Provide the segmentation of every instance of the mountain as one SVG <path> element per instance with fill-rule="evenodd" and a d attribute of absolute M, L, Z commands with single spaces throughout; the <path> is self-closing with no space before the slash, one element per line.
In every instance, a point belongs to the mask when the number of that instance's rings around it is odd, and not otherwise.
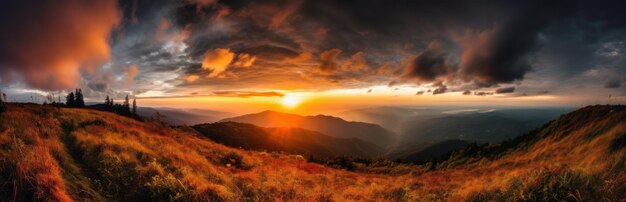
<path fill-rule="evenodd" d="M 358 138 L 369 142 L 375 144 L 380 147 L 385 148 L 391 145 L 395 142 L 396 135 L 392 132 L 378 125 L 360 122 L 351 122 L 335 117 L 322 115 L 312 116 L 302 116 L 293 114 L 283 113 L 272 111 L 266 111 L 258 113 L 240 116 L 221 120 L 220 122 L 234 122 L 247 123 L 265 127 L 288 127 L 301 128 L 314 131 L 317 131 L 330 136 L 340 138 Z"/>
<path fill-rule="evenodd" d="M 221 122 L 209 124 L 199 124 L 192 127 L 206 137 L 217 142 L 233 147 L 246 149 L 276 151 L 283 151 L 292 153 L 325 158 L 339 156 L 376 157 L 382 154 L 383 150 L 375 145 L 356 138 L 347 139 L 331 137 L 318 132 L 297 128 L 263 128 L 250 124 L 231 122 Z"/>
<path fill-rule="evenodd" d="M 416 123 L 420 123 L 415 119 L 419 118 L 428 119 L 441 114 L 441 110 L 430 108 L 419 108 L 397 107 L 393 107 L 383 106 L 385 107 L 366 108 L 349 110 L 338 114 L 338 116 L 347 120 L 358 121 L 377 124 L 383 127 L 391 130 L 397 133 L 401 133 L 407 123 L 404 123 L 409 119 L 413 119 Z"/>
<path fill-rule="evenodd" d="M 148 118 L 153 118 L 155 113 L 158 111 L 160 113 L 164 116 L 163 121 L 173 125 L 193 125 L 203 123 L 215 122 L 225 117 L 233 116 L 231 113 L 210 110 L 196 109 L 185 109 L 163 108 L 138 107 L 137 114 L 143 117 Z"/>
<path fill-rule="evenodd" d="M 516 138 L 500 143 L 478 145 L 472 144 L 444 158 L 418 165 L 376 160 L 342 158 L 334 162 L 337 168 L 309 162 L 301 156 L 281 153 L 252 151 L 228 147 L 214 142 L 187 126 L 173 127 L 156 121 L 139 121 L 111 113 L 88 109 L 62 108 L 29 104 L 9 104 L 8 111 L 0 114 L 0 201 L 275 201 L 487 201 L 620 201 L 626 197 L 626 106 L 589 106 L 564 115 L 539 128 Z M 350 166 L 353 171 L 343 170 L 341 166 Z"/>
<path fill-rule="evenodd" d="M 440 158 L 455 151 L 466 148 L 469 144 L 469 142 L 461 140 L 447 140 L 434 144 L 424 148 L 416 148 L 410 149 L 400 152 L 387 155 L 387 158 L 392 159 L 400 159 L 406 162 L 419 163 L 424 163 L 435 159 Z"/>

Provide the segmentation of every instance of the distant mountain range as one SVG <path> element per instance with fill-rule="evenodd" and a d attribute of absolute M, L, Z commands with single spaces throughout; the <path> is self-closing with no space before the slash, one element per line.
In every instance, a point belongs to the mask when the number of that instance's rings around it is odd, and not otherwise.
<path fill-rule="evenodd" d="M 225 117 L 229 117 L 234 115 L 231 113 L 218 111 L 199 109 L 185 109 L 163 108 L 139 107 L 137 113 L 141 116 L 147 118 L 153 118 L 157 111 L 164 116 L 164 121 L 172 125 L 193 125 L 203 123 L 208 123 L 215 122 Z"/>
<path fill-rule="evenodd" d="M 300 128 L 319 132 L 337 138 L 357 138 L 374 144 L 382 148 L 386 148 L 394 144 L 396 140 L 396 135 L 395 133 L 375 124 L 360 122 L 347 121 L 337 117 L 323 115 L 311 116 L 303 116 L 272 111 L 265 111 L 259 113 L 240 116 L 221 120 L 220 122 L 232 122 L 247 123 L 265 127 L 281 127 Z"/>
<path fill-rule="evenodd" d="M 251 124 L 232 122 L 220 122 L 216 123 L 202 124 L 193 126 L 201 135 L 215 141 L 232 147 L 245 149 L 275 151 L 282 151 L 316 157 L 353 156 L 362 157 L 377 157 L 383 154 L 383 150 L 379 147 L 371 143 L 355 138 L 348 139 L 331 137 L 318 132 L 297 128 L 265 128 L 256 126 Z"/>
<path fill-rule="evenodd" d="M 449 140 L 461 140 L 469 142 L 486 143 L 495 143 L 521 135 L 525 132 L 538 127 L 542 124 L 562 114 L 574 110 L 570 108 L 536 108 L 532 109 L 516 108 L 497 109 L 489 108 L 431 107 L 427 108 L 395 107 L 379 107 L 351 110 L 338 114 L 349 120 L 364 121 L 379 124 L 387 128 L 392 129 L 398 133 L 399 139 L 398 143 L 391 153 L 399 153 L 419 150 L 435 144 Z"/>

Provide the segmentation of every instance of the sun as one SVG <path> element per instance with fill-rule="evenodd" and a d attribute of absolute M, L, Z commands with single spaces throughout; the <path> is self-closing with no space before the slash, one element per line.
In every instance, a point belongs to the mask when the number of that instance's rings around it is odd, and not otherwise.
<path fill-rule="evenodd" d="M 293 95 L 286 95 L 281 99 L 281 103 L 284 107 L 289 108 L 293 108 L 297 106 L 301 103 L 301 98 Z"/>

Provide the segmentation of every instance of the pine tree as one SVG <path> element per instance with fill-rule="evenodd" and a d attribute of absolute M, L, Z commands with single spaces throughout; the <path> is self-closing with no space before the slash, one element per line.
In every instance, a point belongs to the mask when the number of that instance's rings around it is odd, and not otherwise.
<path fill-rule="evenodd" d="M 70 92 L 66 97 L 66 106 L 69 107 L 74 107 L 76 106 L 75 101 L 75 96 L 74 92 Z"/>
<path fill-rule="evenodd" d="M 109 111 L 113 110 L 111 108 L 112 105 L 110 104 L 111 102 L 111 100 L 107 94 L 104 104 L 104 107 L 105 111 Z"/>
<path fill-rule="evenodd" d="M 1 89 L 0 92 L 0 113 L 2 113 L 6 111 L 7 111 L 7 104 L 5 102 L 6 98 L 6 94 L 2 93 Z"/>
<path fill-rule="evenodd" d="M 78 88 L 76 89 L 75 98 L 75 106 L 78 107 L 84 107 L 85 105 L 84 98 L 82 93 L 82 89 Z"/>
<path fill-rule="evenodd" d="M 125 100 L 122 107 L 123 107 L 122 112 L 123 115 L 130 116 L 130 104 L 128 95 L 126 95 Z"/>
<path fill-rule="evenodd" d="M 132 108 L 132 115 L 133 117 L 137 117 L 137 108 L 136 99 L 133 99 Z"/>

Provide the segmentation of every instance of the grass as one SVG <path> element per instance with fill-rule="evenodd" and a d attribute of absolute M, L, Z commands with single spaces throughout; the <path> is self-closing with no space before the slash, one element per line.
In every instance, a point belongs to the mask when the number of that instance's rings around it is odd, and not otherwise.
<path fill-rule="evenodd" d="M 584 110 L 599 110 L 607 113 L 582 113 L 565 116 L 530 135 L 523 141 L 502 146 L 475 146 L 444 160 L 423 165 L 409 165 L 390 161 L 347 158 L 332 159 L 322 164 L 309 162 L 301 156 L 272 152 L 249 151 L 227 147 L 213 142 L 186 128 L 172 128 L 157 122 L 142 122 L 110 113 L 83 109 L 69 109 L 28 105 L 10 104 L 7 112 L 0 114 L 0 201 L 100 201 L 121 200 L 144 201 L 408 201 L 609 201 L 618 201 L 626 197 L 626 177 L 625 172 L 626 150 L 623 146 L 623 135 L 626 131 L 626 112 L 620 108 L 600 108 Z"/>

